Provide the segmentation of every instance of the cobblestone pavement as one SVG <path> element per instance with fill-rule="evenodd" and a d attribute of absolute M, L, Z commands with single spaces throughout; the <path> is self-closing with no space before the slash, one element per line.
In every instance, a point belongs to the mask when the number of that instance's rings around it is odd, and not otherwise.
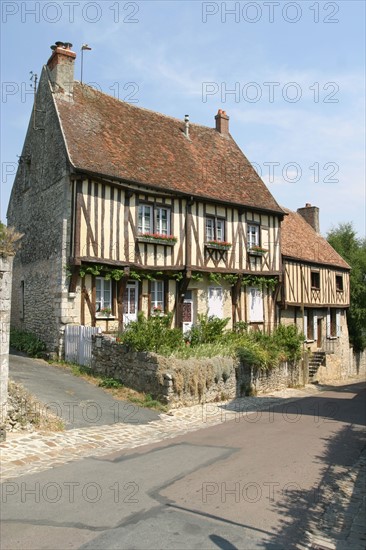
<path fill-rule="evenodd" d="M 224 403 L 213 403 L 178 409 L 161 415 L 160 419 L 144 425 L 136 425 L 117 423 L 112 425 L 70 430 L 65 432 L 16 434 L 9 434 L 7 442 L 0 444 L 2 468 L 1 481 L 45 470 L 86 457 L 104 455 L 114 452 L 154 443 L 206 427 L 216 425 L 246 415 L 256 414 L 260 411 L 269 411 L 277 405 L 313 395 L 329 388 L 310 385 L 300 390 L 294 389 L 283 390 L 264 397 L 248 397 Z M 366 448 L 357 463 L 351 468 L 344 468 L 333 472 L 333 482 L 329 487 L 329 498 L 324 498 L 319 505 L 317 521 L 307 527 L 306 540 L 297 548 L 301 549 L 328 550 L 364 549 L 366 545 L 365 520 L 366 514 Z M 325 508 L 324 502 L 328 503 Z"/>
<path fill-rule="evenodd" d="M 318 515 L 317 520 L 310 524 L 305 535 L 305 542 L 297 546 L 298 550 L 364 550 L 366 546 L 366 447 L 357 462 L 350 468 L 334 468 L 331 474 L 333 480 L 325 489 L 324 497 L 315 511 Z M 325 507 L 324 502 L 328 503 Z"/>

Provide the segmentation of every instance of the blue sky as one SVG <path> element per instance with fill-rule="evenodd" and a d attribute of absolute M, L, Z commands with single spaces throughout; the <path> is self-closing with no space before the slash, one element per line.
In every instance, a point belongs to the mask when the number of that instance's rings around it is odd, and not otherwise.
<path fill-rule="evenodd" d="M 56 40 L 72 42 L 77 55 L 75 78 L 80 79 L 80 46 L 87 42 L 93 50 L 84 53 L 84 82 L 98 86 L 102 91 L 150 109 L 183 119 L 186 112 L 193 122 L 213 127 L 218 108 L 223 108 L 230 117 L 230 133 L 260 174 L 279 203 L 295 210 L 308 202 L 319 207 L 322 234 L 340 222 L 352 221 L 360 237 L 365 235 L 365 79 L 365 5 L 363 1 L 316 2 L 312 1 L 284 2 L 118 1 L 72 1 L 20 2 L 3 0 L 1 4 L 1 73 L 2 87 L 1 110 L 1 219 L 5 220 L 7 207 L 17 161 L 21 151 L 32 107 L 29 72 L 40 73 L 51 52 L 50 47 Z"/>

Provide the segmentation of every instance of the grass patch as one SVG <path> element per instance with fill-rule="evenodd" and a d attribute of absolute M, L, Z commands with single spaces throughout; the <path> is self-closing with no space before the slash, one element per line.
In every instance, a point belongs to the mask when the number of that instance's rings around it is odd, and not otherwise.
<path fill-rule="evenodd" d="M 11 327 L 10 334 L 10 347 L 15 349 L 26 353 L 32 357 L 41 357 L 46 348 L 45 343 L 32 333 L 12 328 Z"/>
<path fill-rule="evenodd" d="M 110 377 L 98 375 L 93 373 L 90 368 L 73 363 L 69 363 L 64 361 L 49 361 L 49 363 L 57 367 L 64 368 L 71 372 L 74 375 L 81 378 L 94 385 L 101 388 L 118 400 L 125 400 L 138 405 L 142 407 L 154 409 L 160 412 L 165 412 L 169 409 L 167 406 L 152 398 L 151 395 L 136 391 L 123 385 L 124 384 L 120 381 Z"/>

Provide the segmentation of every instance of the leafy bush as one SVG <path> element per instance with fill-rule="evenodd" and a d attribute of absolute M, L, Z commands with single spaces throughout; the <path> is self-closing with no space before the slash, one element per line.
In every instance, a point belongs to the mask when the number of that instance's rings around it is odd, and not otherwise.
<path fill-rule="evenodd" d="M 303 336 L 294 325 L 286 326 L 280 325 L 271 336 L 260 331 L 248 331 L 245 323 L 238 323 L 233 331 L 225 331 L 228 320 L 200 314 L 198 323 L 185 335 L 178 329 L 170 329 L 172 315 L 156 316 L 146 319 L 143 314 L 139 313 L 137 321 L 129 324 L 126 330 L 118 339 L 135 351 L 152 351 L 167 356 L 172 356 L 183 359 L 196 358 L 229 357 L 238 357 L 242 362 L 261 369 L 269 369 L 275 367 L 282 361 L 291 361 L 298 360 L 301 356 L 301 345 L 303 341 Z"/>
<path fill-rule="evenodd" d="M 211 343 L 217 342 L 222 339 L 226 325 L 228 324 L 229 318 L 219 319 L 218 317 L 205 315 L 198 315 L 198 323 L 192 327 L 192 328 L 185 336 L 192 345 Z"/>
<path fill-rule="evenodd" d="M 20 242 L 19 242 L 23 235 L 17 232 L 14 228 L 5 226 L 1 221 L 0 224 L 0 256 L 13 256 L 20 247 Z"/>
<path fill-rule="evenodd" d="M 301 357 L 301 347 L 304 341 L 304 336 L 298 329 L 297 325 L 288 325 L 290 326 L 279 325 L 276 329 L 273 335 L 273 339 L 277 346 L 284 352 L 286 360 L 293 361 L 299 360 Z"/>
<path fill-rule="evenodd" d="M 46 347 L 45 343 L 32 333 L 16 329 L 11 329 L 10 334 L 10 346 L 20 351 L 24 352 L 33 357 L 40 357 L 43 351 L 45 351 Z"/>
<path fill-rule="evenodd" d="M 163 316 L 153 316 L 148 319 L 145 318 L 142 312 L 139 312 L 137 321 L 131 322 L 127 327 L 124 333 L 118 336 L 122 342 L 136 351 L 151 351 L 165 355 L 169 354 L 173 351 L 178 349 L 184 345 L 182 332 L 178 329 L 171 329 L 170 326 L 172 315 L 170 314 Z"/>

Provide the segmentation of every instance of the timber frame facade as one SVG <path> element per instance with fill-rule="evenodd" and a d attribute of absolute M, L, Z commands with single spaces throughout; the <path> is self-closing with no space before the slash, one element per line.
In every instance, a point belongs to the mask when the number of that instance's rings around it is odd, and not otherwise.
<path fill-rule="evenodd" d="M 110 332 L 121 331 L 142 312 L 147 316 L 172 312 L 172 323 L 186 331 L 196 322 L 200 313 L 229 319 L 228 327 L 239 321 L 247 322 L 252 328 L 270 332 L 280 322 L 298 324 L 301 312 L 301 329 L 305 331 L 329 314 L 331 308 L 344 313 L 349 303 L 349 267 L 322 239 L 304 218 L 280 207 L 229 133 L 229 117 L 220 109 L 215 118 L 215 127 L 211 128 L 172 118 L 125 103 L 74 80 L 75 55 L 69 43 L 52 45 L 52 54 L 42 72 L 37 92 L 36 103 L 28 129 L 8 209 L 8 223 L 24 234 L 23 245 L 14 262 L 12 325 L 36 334 L 45 341 L 49 350 L 62 355 L 65 327 L 69 324 L 93 325 Z M 327 249 L 329 258 L 319 257 L 319 249 Z"/>
<path fill-rule="evenodd" d="M 230 317 L 230 323 L 240 321 L 251 322 L 248 298 L 241 284 L 244 276 L 250 275 L 280 279 L 282 270 L 280 248 L 280 217 L 277 213 L 249 210 L 231 205 L 168 192 L 163 193 L 141 186 L 119 182 L 113 182 L 87 174 L 72 175 L 73 218 L 71 229 L 69 265 L 71 269 L 70 292 L 76 292 L 80 281 L 80 266 L 100 265 L 100 276 L 115 270 L 123 270 L 124 274 L 118 273 L 118 281 L 112 282 L 108 316 L 103 319 L 96 308 L 97 279 L 96 275 L 86 276 L 82 282 L 81 299 L 81 324 L 108 324 L 108 330 L 123 330 L 124 324 L 129 321 L 126 312 L 129 308 L 127 287 L 133 285 L 131 274 L 138 279 L 133 297 L 136 302 L 134 310 L 152 314 L 154 305 L 151 294 L 151 278 L 163 282 L 163 309 L 174 313 L 176 327 L 182 327 L 184 323 L 194 323 L 198 313 L 209 313 L 208 296 L 202 297 L 203 287 L 222 288 L 223 299 L 221 314 Z M 156 221 L 160 212 L 164 210 L 169 239 L 151 228 L 152 237 L 147 237 L 143 227 L 139 226 L 139 217 L 147 208 L 152 226 Z M 274 294 L 266 292 L 263 316 L 258 316 L 254 324 L 260 323 L 271 329 L 274 323 L 275 307 Z M 249 228 L 255 226 L 261 251 L 251 248 Z M 216 223 L 220 220 L 220 240 L 210 239 L 207 233 Z M 223 277 L 220 285 L 210 283 L 210 274 Z M 235 285 L 225 282 L 225 275 L 236 278 Z"/>
<path fill-rule="evenodd" d="M 296 323 L 304 334 L 307 347 L 312 351 L 336 351 L 342 344 L 344 348 L 348 348 L 348 333 L 346 313 L 350 303 L 350 293 L 349 266 L 317 231 L 319 227 L 318 209 L 309 204 L 304 208 L 298 209 L 297 213 L 286 210 L 287 215 L 282 223 L 282 245 L 283 279 L 280 306 L 280 318 L 282 323 Z"/>

